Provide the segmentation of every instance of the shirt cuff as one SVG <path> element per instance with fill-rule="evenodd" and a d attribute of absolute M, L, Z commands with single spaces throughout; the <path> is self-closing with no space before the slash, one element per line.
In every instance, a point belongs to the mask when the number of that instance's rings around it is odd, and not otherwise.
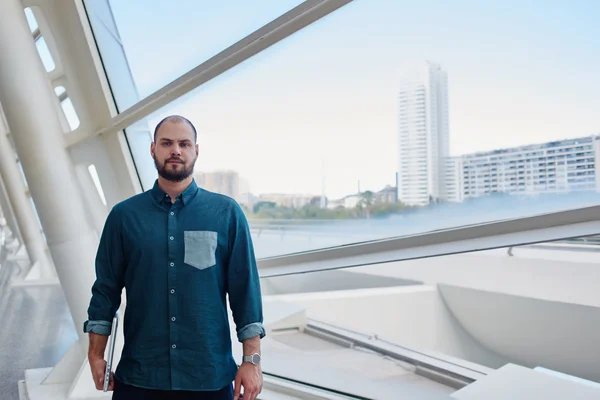
<path fill-rule="evenodd" d="M 239 342 L 243 342 L 244 340 L 258 336 L 260 336 L 261 339 L 266 336 L 266 333 L 263 324 L 259 322 L 255 322 L 257 323 L 252 323 L 245 326 L 238 331 L 237 335 Z"/>
<path fill-rule="evenodd" d="M 101 321 L 103 320 L 91 321 L 89 320 L 84 322 L 84 329 L 83 327 L 85 333 L 91 332 L 102 335 L 109 336 L 111 332 L 112 328 L 112 321 Z"/>

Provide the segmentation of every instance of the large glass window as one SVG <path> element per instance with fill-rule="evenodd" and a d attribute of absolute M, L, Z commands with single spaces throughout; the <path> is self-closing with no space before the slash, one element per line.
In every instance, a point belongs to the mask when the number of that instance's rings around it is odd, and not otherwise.
<path fill-rule="evenodd" d="M 256 234 L 257 254 L 261 257 L 556 211 L 600 203 L 597 168 L 600 152 L 597 110 L 600 106 L 600 82 L 594 69 L 600 60 L 594 11 L 600 11 L 597 3 L 551 4 L 542 1 L 526 3 L 457 2 L 447 6 L 435 1 L 415 2 L 374 0 L 355 1 L 225 73 L 146 118 L 150 132 L 161 118 L 174 112 L 189 117 L 198 127 L 201 153 L 196 166 L 196 179 L 206 188 L 233 196 L 245 209 Z M 145 46 L 145 39 L 131 44 Z"/>
<path fill-rule="evenodd" d="M 264 0 L 224 2 L 185 0 L 178 0 L 165 2 L 140 0 L 106 0 L 108 7 L 96 3 L 106 3 L 102 0 L 85 2 L 90 12 L 92 25 L 101 41 L 99 45 L 108 67 L 119 68 L 110 57 L 118 57 L 119 47 L 124 51 L 139 95 L 142 99 L 147 96 L 286 12 L 300 4 L 302 0 L 284 0 L 270 1 Z M 113 84 L 119 83 L 118 72 L 109 71 L 109 78 L 114 78 Z"/>

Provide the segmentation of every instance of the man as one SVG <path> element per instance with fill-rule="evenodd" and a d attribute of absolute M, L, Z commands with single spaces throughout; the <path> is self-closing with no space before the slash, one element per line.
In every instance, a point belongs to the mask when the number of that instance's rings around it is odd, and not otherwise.
<path fill-rule="evenodd" d="M 242 386 L 244 400 L 254 400 L 262 389 L 262 374 L 260 364 L 260 339 L 265 336 L 260 288 L 253 246 L 247 222 L 239 205 L 228 197 L 198 188 L 192 176 L 193 168 L 199 153 L 196 130 L 190 121 L 180 116 L 169 116 L 156 125 L 151 151 L 159 176 L 152 189 L 117 204 L 109 213 L 101 238 L 96 258 L 96 276 L 84 331 L 89 333 L 89 361 L 96 388 L 102 390 L 106 363 L 104 355 L 113 317 L 120 306 L 122 287 L 126 289 L 127 302 L 123 325 L 125 341 L 120 361 L 110 382 L 109 390 L 114 390 L 112 399 L 239 399 Z M 243 361 L 239 368 L 233 359 L 226 301 L 226 294 L 229 299 L 238 340 L 243 343 Z"/>

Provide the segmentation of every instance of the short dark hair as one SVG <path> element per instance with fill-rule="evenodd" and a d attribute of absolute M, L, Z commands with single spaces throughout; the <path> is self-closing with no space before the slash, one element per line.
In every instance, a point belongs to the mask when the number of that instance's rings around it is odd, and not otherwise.
<path fill-rule="evenodd" d="M 153 138 L 154 136 L 154 142 L 156 142 L 156 138 L 157 132 L 164 122 L 182 123 L 186 123 L 192 128 L 194 135 L 194 142 L 198 141 L 197 140 L 197 132 L 195 127 L 192 123 L 191 121 L 184 117 L 179 115 L 171 115 L 164 118 L 157 124 L 155 128 Z"/>

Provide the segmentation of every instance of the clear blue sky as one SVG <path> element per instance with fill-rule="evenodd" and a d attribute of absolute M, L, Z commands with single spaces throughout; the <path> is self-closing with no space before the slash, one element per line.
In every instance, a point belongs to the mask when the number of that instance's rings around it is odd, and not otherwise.
<path fill-rule="evenodd" d="M 176 112 L 190 117 L 200 130 L 201 155 L 197 165 L 202 171 L 223 168 L 236 170 L 250 182 L 252 192 L 321 193 L 322 160 L 325 163 L 326 193 L 333 198 L 355 191 L 359 178 L 363 189 L 377 190 L 393 182 L 397 162 L 396 101 L 399 68 L 408 61 L 429 59 L 439 64 L 448 73 L 451 154 L 458 154 L 600 133 L 600 23 L 600 0 L 511 0 L 497 1 L 461 0 L 449 1 L 357 0 L 185 96 L 149 118 L 151 128 L 165 114 Z M 301 2 L 277 0 L 213 2 L 192 0 L 186 1 L 110 0 L 140 95 L 146 96 Z"/>

